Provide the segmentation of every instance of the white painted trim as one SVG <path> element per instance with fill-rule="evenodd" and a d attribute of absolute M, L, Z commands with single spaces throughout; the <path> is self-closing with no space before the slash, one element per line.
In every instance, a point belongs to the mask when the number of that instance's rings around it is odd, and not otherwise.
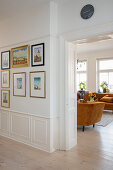
<path fill-rule="evenodd" d="M 59 112 L 58 114 L 54 114 L 53 112 L 53 115 L 49 115 L 45 114 L 41 115 L 36 114 L 38 115 L 34 114 L 22 112 L 19 112 L 20 114 L 22 114 L 32 116 L 36 116 L 42 118 L 48 119 L 59 118 Z M 17 113 L 18 111 L 6 109 L 4 108 L 0 108 L 0 110 L 11 112 Z"/>
<path fill-rule="evenodd" d="M 69 120 L 71 119 L 70 110 L 72 109 L 70 105 L 70 96 L 69 85 L 71 78 L 70 80 L 71 72 L 71 63 L 72 65 L 70 58 L 71 54 L 70 53 L 70 49 L 73 45 L 73 49 L 71 49 L 73 52 L 73 59 L 75 60 L 74 58 L 75 50 L 74 45 L 69 43 L 61 37 L 60 38 L 60 57 L 60 94 L 59 94 L 60 96 L 60 150 L 68 150 L 74 146 L 76 145 L 76 136 L 74 140 L 71 138 L 70 137 L 70 132 L 74 130 L 70 128 L 70 124 Z M 75 76 L 75 70 L 72 72 L 74 73 L 73 76 Z M 76 130 L 76 126 L 75 127 L 75 133 L 77 133 Z M 76 114 L 75 115 L 73 111 L 74 117 L 76 117 Z M 75 77 L 73 77 L 73 78 L 75 82 Z M 76 124 L 76 122 L 75 120 L 75 126 Z M 64 114 L 61 115 L 61 113 L 62 113 Z M 76 101 L 76 99 L 73 100 Z M 75 61 L 73 62 L 75 63 Z M 76 112 L 76 110 L 74 111 Z"/>

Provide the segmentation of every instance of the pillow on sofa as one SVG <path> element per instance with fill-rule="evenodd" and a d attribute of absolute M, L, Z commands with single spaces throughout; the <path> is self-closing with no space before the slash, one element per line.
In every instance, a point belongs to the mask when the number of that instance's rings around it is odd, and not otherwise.
<path fill-rule="evenodd" d="M 111 103 L 113 103 L 113 97 L 110 97 L 107 95 L 103 97 L 99 100 L 101 101 Z"/>

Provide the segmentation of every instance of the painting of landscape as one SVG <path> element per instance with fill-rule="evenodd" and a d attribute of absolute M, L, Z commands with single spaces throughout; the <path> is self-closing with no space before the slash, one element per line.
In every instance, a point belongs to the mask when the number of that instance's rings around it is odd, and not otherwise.
<path fill-rule="evenodd" d="M 10 106 L 10 90 L 1 90 L 1 106 L 4 107 L 9 108 Z"/>
<path fill-rule="evenodd" d="M 34 77 L 34 90 L 41 90 L 41 77 Z"/>
<path fill-rule="evenodd" d="M 10 67 L 10 51 L 4 51 L 6 52 L 1 52 L 1 68 L 2 70 L 7 69 L 11 68 Z"/>
<path fill-rule="evenodd" d="M 12 67 L 21 67 L 28 66 L 29 62 L 28 64 L 29 60 L 29 55 L 28 46 L 21 46 L 23 47 L 19 47 L 12 49 L 11 48 L 11 53 L 12 57 L 11 55 L 12 59 Z"/>
<path fill-rule="evenodd" d="M 17 78 L 17 89 L 22 89 L 22 78 Z"/>
<path fill-rule="evenodd" d="M 7 72 L 2 72 L 4 73 L 3 76 L 3 84 L 7 84 L 8 82 L 8 76 Z"/>
<path fill-rule="evenodd" d="M 8 103 L 8 93 L 4 92 L 3 93 L 3 103 Z"/>
<path fill-rule="evenodd" d="M 1 88 L 9 88 L 10 86 L 10 71 L 8 70 L 3 70 L 5 71 L 1 71 Z"/>

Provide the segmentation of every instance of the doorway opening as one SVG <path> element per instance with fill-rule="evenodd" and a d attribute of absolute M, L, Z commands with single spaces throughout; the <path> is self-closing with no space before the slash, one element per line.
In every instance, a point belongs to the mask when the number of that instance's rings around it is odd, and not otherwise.
<path fill-rule="evenodd" d="M 109 126 L 109 130 L 110 132 L 113 127 L 113 47 L 112 49 L 113 43 L 113 33 L 109 33 L 111 34 L 107 34 L 86 39 L 78 40 L 73 42 L 76 47 L 76 52 L 77 50 L 76 57 L 76 83 L 75 83 L 77 94 L 77 117 L 78 123 L 77 121 L 78 127 L 77 126 L 78 133 L 78 137 L 80 133 L 81 135 L 81 131 L 92 132 L 92 136 L 96 131 L 99 135 L 104 130 L 108 129 Z"/>

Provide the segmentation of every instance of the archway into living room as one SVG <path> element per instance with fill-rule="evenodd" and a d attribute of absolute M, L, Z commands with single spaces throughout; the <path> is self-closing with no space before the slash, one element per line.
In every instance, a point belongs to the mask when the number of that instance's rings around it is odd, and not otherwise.
<path fill-rule="evenodd" d="M 113 74 L 113 51 L 112 47 L 113 43 L 113 35 L 111 32 L 110 34 L 106 34 L 89 38 L 88 39 L 78 40 L 73 43 L 76 47 L 76 58 L 75 60 L 76 78 L 75 88 L 77 92 L 77 129 L 78 145 L 80 141 L 84 141 L 91 137 L 91 142 L 95 141 L 94 145 L 98 143 L 98 145 L 102 143 L 104 145 L 106 145 L 104 141 L 106 137 L 110 138 L 113 127 L 113 116 L 112 112 L 113 108 L 113 78 L 112 80 Z"/>
<path fill-rule="evenodd" d="M 74 139 L 71 135 L 77 134 L 79 140 L 79 136 L 86 134 L 91 134 L 93 130 L 93 132 L 97 131 L 99 138 L 98 138 L 101 142 L 101 138 L 102 140 L 104 129 L 106 132 L 106 130 L 110 124 L 111 128 L 112 128 L 112 121 L 111 119 L 112 113 L 113 112 L 109 111 L 108 116 L 108 122 L 106 121 L 104 121 L 102 126 L 98 124 L 98 126 L 96 125 L 92 123 L 91 126 L 86 126 L 85 129 L 85 133 L 83 133 L 83 126 L 79 127 L 78 130 L 78 134 L 76 131 L 77 127 L 76 116 L 77 111 L 76 102 L 77 101 L 76 98 L 77 86 L 76 84 L 74 88 L 75 92 L 73 94 L 72 91 L 70 89 L 71 86 L 69 82 L 71 82 L 73 85 L 72 76 L 74 75 L 71 73 L 74 72 L 75 78 L 74 76 L 75 83 L 77 78 L 76 73 L 77 61 L 79 62 L 80 60 L 80 63 L 82 58 L 83 60 L 83 64 L 87 66 L 90 71 L 88 76 L 87 89 L 85 89 L 89 92 L 96 92 L 100 94 L 98 95 L 102 95 L 102 88 L 101 88 L 99 83 L 102 83 L 102 79 L 103 80 L 102 76 L 100 81 L 98 80 L 99 76 L 97 79 L 97 67 L 100 63 L 98 62 L 105 61 L 102 59 L 106 59 L 105 62 L 111 62 L 112 58 L 113 58 L 112 53 L 110 50 L 110 49 L 112 45 L 112 33 L 107 33 L 103 34 L 99 34 L 98 36 L 92 34 L 93 36 L 90 35 L 83 39 L 83 38 L 80 37 L 80 41 L 78 37 L 77 39 L 79 40 L 70 41 L 70 40 L 67 42 L 70 47 L 68 51 L 68 55 L 65 56 L 67 61 L 66 60 L 66 65 L 67 65 L 65 69 L 67 70 L 68 67 L 68 72 L 66 72 L 66 74 L 68 73 L 68 77 L 66 81 L 65 80 L 66 87 L 65 91 L 66 95 L 65 104 L 66 102 L 66 109 L 67 113 L 71 112 L 71 114 L 66 117 L 66 122 L 65 127 L 66 125 L 66 130 L 65 132 L 67 136 L 71 136 L 65 140 L 69 141 L 67 143 L 69 147 L 69 143 L 70 141 L 74 141 L 70 139 Z M 95 46 L 93 45 L 97 43 L 99 44 L 100 42 L 100 50 L 103 50 L 104 52 L 103 56 L 102 54 L 101 56 L 99 52 L 97 57 L 97 53 L 93 53 L 96 54 L 92 56 L 90 60 L 88 58 L 88 64 L 84 63 L 89 55 L 90 57 L 91 52 L 87 53 L 89 54 L 82 57 L 80 55 L 82 55 L 83 53 L 83 48 L 81 49 L 82 53 L 81 54 L 79 53 L 79 57 L 78 59 L 77 50 L 77 43 L 80 46 L 86 46 L 86 43 L 81 43 L 84 39 L 91 42 L 88 42 L 87 44 L 91 46 Z M 74 111 L 72 111 L 74 108 L 70 107 L 70 109 L 68 103 L 69 101 L 73 101 L 75 102 L 75 114 Z M 68 56 L 73 56 L 74 54 L 75 60 L 75 61 L 71 58 L 69 61 Z M 73 71 L 73 62 L 76 62 L 75 63 L 75 70 Z M 107 41 L 109 41 L 109 45 L 107 46 L 105 45 Z M 72 143 L 72 148 L 75 144 L 76 143 Z M 112 87 L 109 92 L 111 93 L 112 91 Z M 111 83 L 107 86 L 111 87 Z M 102 127 L 106 125 L 106 129 Z M 102 129 L 101 133 L 100 134 L 100 129 Z M 95 61 L 91 61 L 93 58 Z M 70 132 L 68 128 L 68 126 L 70 128 Z M 94 72 L 95 69 L 95 75 L 93 74 Z M 100 117 L 99 119 L 98 123 L 100 121 Z M 98 132 L 97 128 L 97 126 L 99 130 Z M 89 79 L 91 80 L 89 83 Z M 70 122 L 67 120 L 71 120 Z M 88 136 L 89 137 L 88 135 L 86 138 L 86 140 Z M 85 50 L 86 47 L 84 47 Z M 96 105 L 98 103 L 97 101 Z M 111 131 L 110 128 L 109 131 Z M 95 82 L 94 84 L 92 83 Z M 102 114 L 101 117 L 102 119 Z M 92 127 L 95 126 L 94 128 Z M 104 47 L 103 45 L 104 43 Z M 98 81 L 99 81 L 98 83 L 97 82 Z M 110 113 L 110 117 L 109 115 Z M 70 123 L 71 121 L 71 125 Z"/>
<path fill-rule="evenodd" d="M 88 115 L 85 116 L 86 112 L 84 112 L 84 117 L 81 115 L 78 116 L 78 124 L 83 125 L 83 132 L 85 127 L 85 126 L 92 125 L 94 126 L 101 119 L 102 119 L 100 123 L 96 125 L 102 126 L 106 126 L 110 123 L 111 123 L 113 119 L 112 114 L 113 105 L 112 107 L 113 79 L 112 80 L 113 75 L 113 57 L 112 53 L 113 53 L 112 47 L 113 43 L 113 34 L 111 33 L 109 34 L 102 35 L 100 36 L 96 36 L 92 38 L 75 41 L 77 53 L 77 61 L 76 72 L 77 70 L 76 79 L 77 97 L 78 105 L 78 109 L 80 109 L 77 114 L 81 114 L 85 108 L 80 108 L 82 107 L 86 107 L 89 111 L 89 103 L 91 106 L 92 102 L 96 101 L 97 102 L 94 106 L 92 104 L 93 112 L 98 112 L 95 110 L 98 110 L 101 114 L 101 110 L 99 111 L 99 105 L 97 109 L 96 106 L 99 101 L 100 102 L 104 102 L 105 104 L 104 109 L 104 113 L 106 109 L 109 114 L 104 118 L 100 114 L 95 116 L 97 117 L 93 117 L 94 114 L 89 116 L 95 120 L 91 120 L 87 118 L 86 120 L 85 119 Z M 84 106 L 80 103 L 84 102 Z M 86 121 L 86 123 L 84 122 L 83 124 L 83 121 Z M 110 112 L 111 114 L 111 119 L 110 116 Z"/>

